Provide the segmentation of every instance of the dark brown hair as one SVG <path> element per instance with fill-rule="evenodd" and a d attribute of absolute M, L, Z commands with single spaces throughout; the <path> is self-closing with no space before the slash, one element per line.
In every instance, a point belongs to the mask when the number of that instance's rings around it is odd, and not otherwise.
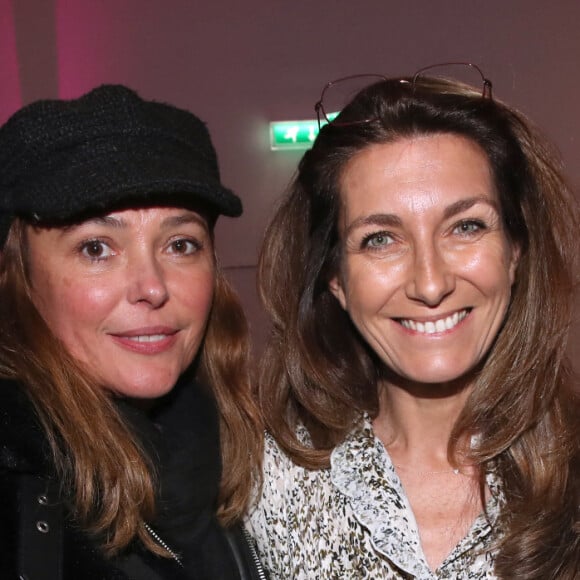
<path fill-rule="evenodd" d="M 508 314 L 453 431 L 448 452 L 453 459 L 456 443 L 465 434 L 479 433 L 481 443 L 471 458 L 485 470 L 491 461 L 497 466 L 508 501 L 502 517 L 503 536 L 495 566 L 499 578 L 573 579 L 580 565 L 579 506 L 579 443 L 578 398 L 565 352 L 572 311 L 578 261 L 577 233 L 580 229 L 578 206 L 563 177 L 558 156 L 523 115 L 499 101 L 481 97 L 481 93 L 454 81 L 420 78 L 417 83 L 386 80 L 361 91 L 339 116 L 340 125 L 323 127 L 312 149 L 303 156 L 296 176 L 267 230 L 259 265 L 260 293 L 274 327 L 261 365 L 260 400 L 269 429 L 293 460 L 313 470 L 327 466 L 331 449 L 344 438 L 365 410 L 373 417 L 378 413 L 377 382 L 384 370 L 328 289 L 329 280 L 337 273 L 341 257 L 338 223 L 341 175 L 348 161 L 369 145 L 433 134 L 456 134 L 477 143 L 488 157 L 499 199 L 504 227 L 510 240 L 522 250 Z M 306 447 L 297 440 L 294 429 L 300 421 L 308 427 L 315 447 Z"/>
<path fill-rule="evenodd" d="M 56 467 L 63 489 L 73 489 L 74 516 L 83 528 L 97 537 L 106 538 L 103 549 L 110 556 L 125 547 L 138 536 L 150 550 L 164 556 L 168 556 L 150 537 L 143 524 L 154 515 L 156 483 L 155 471 L 145 452 L 107 393 L 67 352 L 66 348 L 54 336 L 36 309 L 31 298 L 26 265 L 26 223 L 18 219 L 12 223 L 0 262 L 0 375 L 18 381 L 34 405 L 53 452 Z M 221 271 L 216 267 L 215 294 L 204 341 L 199 355 L 200 373 L 209 383 L 215 395 L 220 416 L 223 473 L 221 482 L 219 516 L 225 525 L 240 519 L 249 500 L 251 489 L 259 470 L 261 451 L 261 429 L 254 402 L 250 395 L 247 326 L 239 301 Z"/>

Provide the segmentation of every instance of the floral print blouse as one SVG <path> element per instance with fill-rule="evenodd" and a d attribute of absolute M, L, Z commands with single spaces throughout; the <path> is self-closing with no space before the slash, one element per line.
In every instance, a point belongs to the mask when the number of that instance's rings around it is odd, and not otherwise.
<path fill-rule="evenodd" d="M 330 469 L 308 470 L 292 463 L 271 437 L 267 436 L 264 463 L 264 483 L 246 521 L 247 528 L 256 540 L 258 552 L 271 579 L 336 580 L 360 579 L 387 580 L 474 580 L 496 578 L 493 571 L 494 554 L 491 542 L 498 539 L 492 528 L 500 512 L 501 494 L 498 483 L 492 473 L 486 477 L 491 496 L 487 505 L 487 517 L 481 513 L 468 532 L 435 572 L 430 571 L 423 554 L 414 517 L 392 462 L 382 443 L 374 436 L 369 418 L 365 417 L 363 424 L 332 452 Z"/>

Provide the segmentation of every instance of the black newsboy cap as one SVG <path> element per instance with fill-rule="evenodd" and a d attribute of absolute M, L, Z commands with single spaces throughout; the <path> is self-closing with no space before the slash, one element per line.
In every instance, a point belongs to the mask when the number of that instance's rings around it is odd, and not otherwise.
<path fill-rule="evenodd" d="M 94 212 L 101 212 L 125 204 L 163 201 L 164 197 L 185 205 L 200 203 L 207 205 L 216 213 L 234 217 L 242 214 L 242 205 L 239 198 L 221 184 L 216 154 L 205 124 L 191 112 L 163 103 L 144 100 L 134 91 L 122 85 L 103 85 L 75 100 L 41 100 L 27 106 L 15 113 L 0 129 L 0 244 L 4 243 L 11 220 L 18 216 L 38 222 L 52 223 L 70 220 Z"/>

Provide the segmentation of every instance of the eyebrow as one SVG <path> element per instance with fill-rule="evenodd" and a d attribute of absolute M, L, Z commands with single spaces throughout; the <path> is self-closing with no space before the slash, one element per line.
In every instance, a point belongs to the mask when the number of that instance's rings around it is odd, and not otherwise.
<path fill-rule="evenodd" d="M 117 229 L 121 229 L 127 226 L 127 223 L 124 219 L 108 215 L 106 216 L 98 216 L 85 220 L 81 223 L 68 225 L 61 229 L 65 232 L 69 232 L 88 224 L 107 226 Z M 167 217 L 161 222 L 161 227 L 176 227 L 184 224 L 195 223 L 209 230 L 209 225 L 206 219 L 195 213 L 191 212 L 181 214 Z"/>
<path fill-rule="evenodd" d="M 199 215 L 194 213 L 186 213 L 179 215 L 175 216 L 171 216 L 167 218 L 162 222 L 162 226 L 171 226 L 169 227 L 179 226 L 184 224 L 195 223 L 209 230 L 209 224 L 207 220 L 203 218 Z"/>
<path fill-rule="evenodd" d="M 67 224 L 57 228 L 64 234 L 72 232 L 84 226 L 89 224 L 98 225 L 106 225 L 111 226 L 116 228 L 120 228 L 124 225 L 120 221 L 115 219 L 108 216 L 98 216 L 100 217 L 95 217 L 84 220 L 82 222 Z"/>
<path fill-rule="evenodd" d="M 372 225 L 376 225 L 384 227 L 401 227 L 402 221 L 396 214 L 373 214 L 356 219 L 344 230 L 347 237 L 351 232 L 357 228 Z M 444 219 L 448 219 L 469 209 L 477 204 L 482 203 L 492 207 L 495 211 L 499 211 L 498 204 L 491 198 L 481 195 L 459 200 L 444 208 L 443 215 Z"/>
<path fill-rule="evenodd" d="M 495 200 L 487 196 L 481 195 L 459 200 L 446 207 L 443 214 L 445 219 L 452 217 L 469 209 L 478 203 L 482 203 L 492 207 L 495 211 L 499 211 L 498 205 Z"/>
<path fill-rule="evenodd" d="M 356 219 L 350 224 L 348 226 L 345 231 L 345 236 L 347 236 L 354 230 L 359 227 L 370 225 L 377 225 L 387 227 L 394 227 L 401 226 L 402 222 L 400 218 L 393 214 L 384 214 L 373 214 Z"/>

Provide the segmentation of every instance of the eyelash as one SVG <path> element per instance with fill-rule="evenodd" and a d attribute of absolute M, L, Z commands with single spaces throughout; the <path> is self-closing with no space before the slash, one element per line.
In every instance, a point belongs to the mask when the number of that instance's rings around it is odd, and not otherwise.
<path fill-rule="evenodd" d="M 99 262 L 108 259 L 114 252 L 104 240 L 97 238 L 93 239 L 85 240 L 78 245 L 77 251 L 84 257 L 92 262 Z M 171 253 L 186 255 L 192 255 L 203 249 L 203 244 L 196 239 L 184 238 L 178 238 L 169 242 L 168 247 Z M 106 255 L 95 256 L 88 254 L 89 248 L 93 247 L 93 249 L 98 246 L 101 251 L 106 248 L 108 251 Z M 175 245 L 181 243 L 191 245 L 191 251 L 180 252 L 176 250 Z"/>
<path fill-rule="evenodd" d="M 453 226 L 452 231 L 453 232 L 459 228 L 467 226 L 475 226 L 475 229 L 471 229 L 468 231 L 459 231 L 458 234 L 464 236 L 469 236 L 478 234 L 482 231 L 487 229 L 487 225 L 484 221 L 477 219 L 465 219 L 467 220 L 462 220 Z"/>
<path fill-rule="evenodd" d="M 110 257 L 113 252 L 109 245 L 103 240 L 98 238 L 93 239 L 85 240 L 79 244 L 78 248 L 78 252 L 84 257 L 93 262 L 98 262 L 103 261 Z M 91 246 L 95 247 L 95 246 L 99 245 L 102 251 L 103 247 L 108 249 L 110 253 L 105 256 L 92 256 L 87 253 L 87 251 Z"/>
<path fill-rule="evenodd" d="M 176 252 L 185 255 L 190 255 L 194 254 L 203 249 L 203 244 L 196 239 L 188 238 L 179 238 L 172 240 L 169 244 L 169 248 L 174 248 L 176 244 L 182 243 L 186 244 L 190 244 L 194 249 L 190 252 L 183 253 L 181 252 Z"/>
<path fill-rule="evenodd" d="M 376 251 L 390 245 L 393 240 L 393 236 L 387 231 L 381 231 L 377 232 L 373 232 L 363 237 L 360 245 L 361 249 L 368 249 L 372 251 Z M 458 222 L 451 228 L 452 233 L 455 233 L 459 228 L 466 227 L 470 227 L 470 229 L 466 231 L 457 231 L 458 235 L 466 237 L 474 236 L 489 228 L 483 220 L 477 219 L 466 219 Z M 385 243 L 375 246 L 370 243 L 377 238 L 385 238 Z"/>
<path fill-rule="evenodd" d="M 377 250 L 386 246 L 391 245 L 393 237 L 389 232 L 385 231 L 380 231 L 378 232 L 374 232 L 367 235 L 362 239 L 361 244 L 361 249 Z M 376 246 L 371 245 L 371 242 L 377 238 L 385 238 L 385 240 L 390 240 L 383 244 Z"/>

